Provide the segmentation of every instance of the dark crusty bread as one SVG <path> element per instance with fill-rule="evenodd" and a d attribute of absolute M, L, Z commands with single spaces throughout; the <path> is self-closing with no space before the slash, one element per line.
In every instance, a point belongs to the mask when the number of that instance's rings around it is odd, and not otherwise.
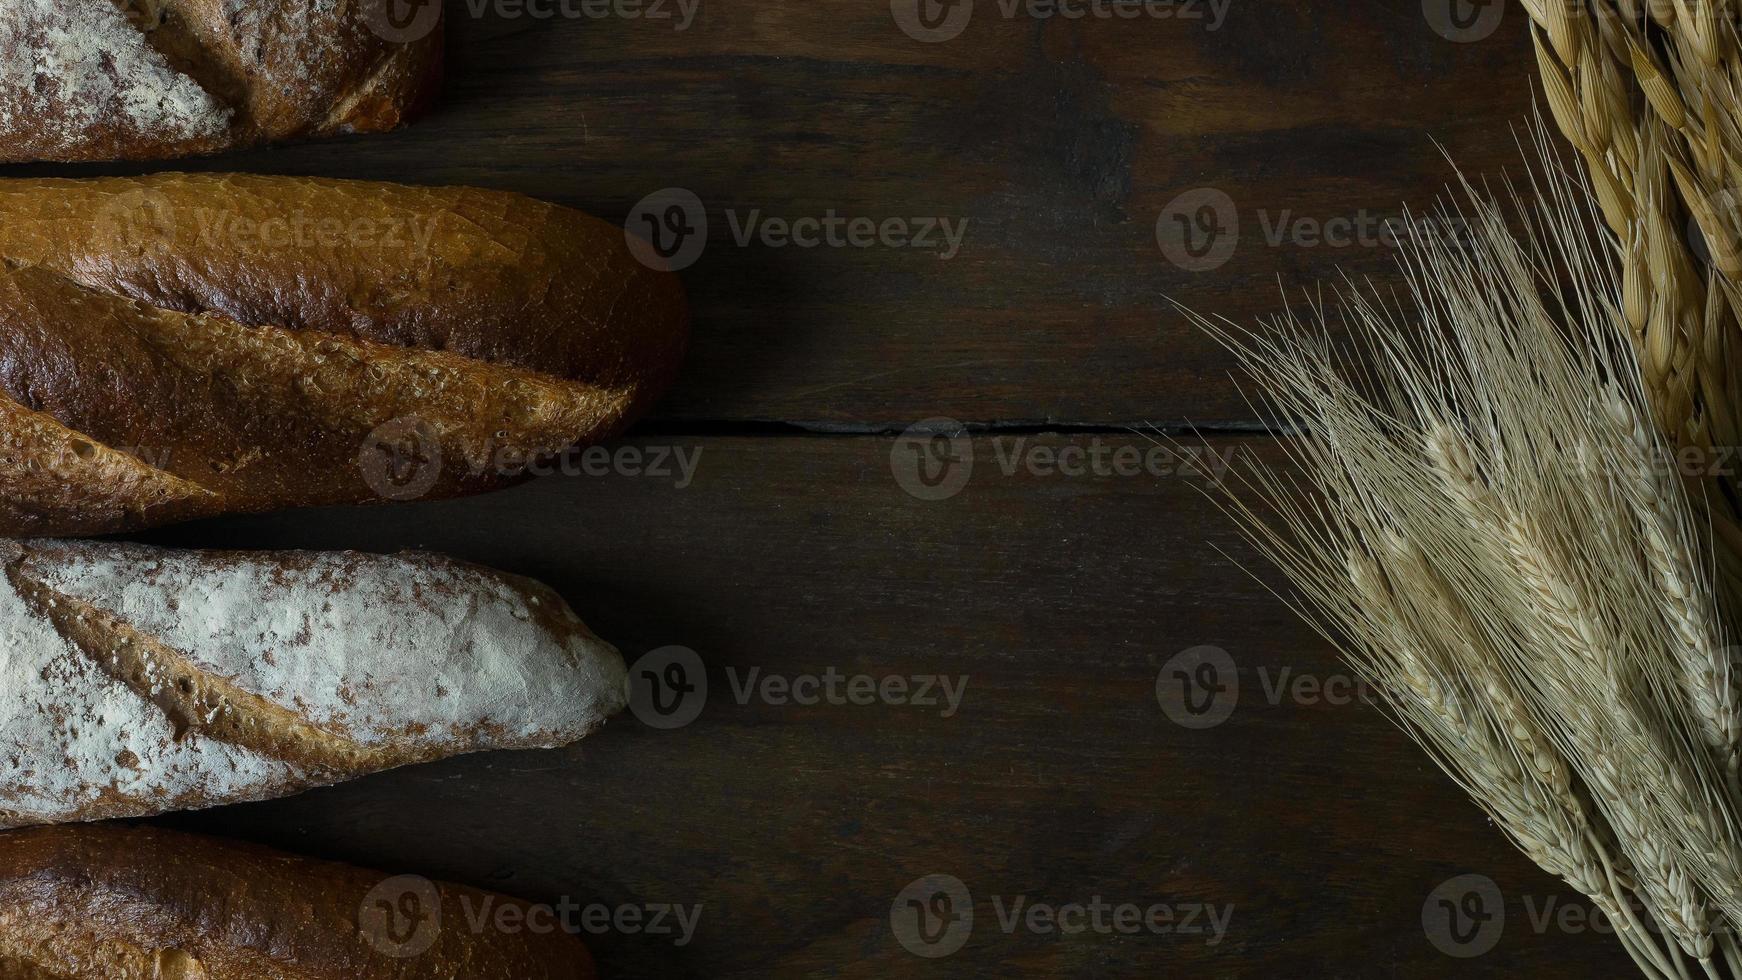
<path fill-rule="evenodd" d="M 134 179 L 0 181 L 0 535 L 67 536 L 114 532 L 218 513 L 464 494 L 498 488 L 520 480 L 529 461 L 614 435 L 658 398 L 674 377 L 687 340 L 688 310 L 676 276 L 641 265 L 618 228 L 578 212 L 505 192 L 277 177 L 170 174 Z"/>
<path fill-rule="evenodd" d="M 0 835 L 0 978 L 73 980 L 580 980 L 596 975 L 584 943 L 545 922 L 526 902 L 466 887 L 380 873 L 276 852 L 253 845 L 144 827 L 102 825 L 21 831 Z M 543 927 L 500 928 L 499 922 L 538 923 Z"/>
<path fill-rule="evenodd" d="M 159 159 L 211 153 L 255 144 L 395 128 L 433 99 L 439 83 L 442 49 L 439 3 L 413 4 L 420 16 L 402 24 L 390 17 L 396 0 L 8 0 L 0 6 L 0 162 Z"/>
<path fill-rule="evenodd" d="M 103 542 L 0 541 L 0 828 L 142 816 L 278 797 L 387 769 L 482 750 L 552 748 L 578 741 L 623 707 L 627 699 L 624 663 L 616 650 L 591 633 L 556 593 L 535 582 L 428 554 L 183 552 Z"/>

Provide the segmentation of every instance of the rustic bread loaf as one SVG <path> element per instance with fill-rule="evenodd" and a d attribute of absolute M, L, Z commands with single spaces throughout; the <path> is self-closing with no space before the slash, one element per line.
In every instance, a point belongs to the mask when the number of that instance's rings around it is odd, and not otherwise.
<path fill-rule="evenodd" d="M 107 533 L 220 513 L 464 494 L 499 488 L 523 478 L 529 463 L 618 432 L 658 397 L 673 379 L 687 339 L 687 306 L 675 276 L 641 265 L 616 227 L 572 210 L 501 192 L 293 178 L 170 174 L 134 179 L 0 181 L 0 536 L 70 536 Z"/>
<path fill-rule="evenodd" d="M 402 23 L 391 18 L 394 0 L 8 0 L 0 6 L 0 162 L 159 159 L 211 153 L 262 143 L 395 128 L 432 100 L 439 84 L 442 48 L 439 3 L 415 5 L 420 16 Z"/>
<path fill-rule="evenodd" d="M 141 827 L 104 825 L 36 829 L 0 835 L 0 977 L 12 980 L 579 980 L 596 976 L 583 943 L 560 930 L 543 927 L 500 928 L 498 922 L 541 924 L 534 908 L 518 900 L 462 886 L 384 874 L 280 853 L 253 845 Z"/>
<path fill-rule="evenodd" d="M 288 795 L 381 770 L 480 750 L 558 747 L 584 737 L 625 704 L 625 671 L 617 651 L 590 633 L 557 594 L 536 583 L 432 555 L 181 552 L 106 542 L 0 542 L 0 827 L 131 817 Z"/>

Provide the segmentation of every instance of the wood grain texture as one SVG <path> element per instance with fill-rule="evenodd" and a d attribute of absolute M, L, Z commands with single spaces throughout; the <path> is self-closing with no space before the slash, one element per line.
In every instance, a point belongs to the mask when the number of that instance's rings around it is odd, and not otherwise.
<path fill-rule="evenodd" d="M 620 933 L 592 937 L 604 977 L 739 976 L 1339 977 L 1622 976 L 1628 962 L 1606 936 L 1533 931 L 1529 912 L 1574 896 L 1513 851 L 1482 814 L 1374 709 L 1328 697 L 1271 696 L 1268 688 L 1344 676 L 1332 653 L 1235 565 L 1252 559 L 1190 478 L 1003 475 L 1019 437 L 976 438 L 973 476 L 955 498 L 925 503 L 902 491 L 891 474 L 892 440 L 868 437 L 718 438 L 675 443 L 702 456 L 689 487 L 650 477 L 558 477 L 471 501 L 227 520 L 152 533 L 155 543 L 206 545 L 238 540 L 269 547 L 432 547 L 548 580 L 631 659 L 672 643 L 693 647 L 707 665 L 707 705 L 691 726 L 660 732 L 626 715 L 569 752 L 485 757 L 405 771 L 291 800 L 171 820 L 174 825 L 252 839 L 326 857 L 459 881 L 548 902 L 704 904 L 694 942 Z M 1052 902 L 1214 903 L 1235 908 L 1226 938 L 1005 935 L 992 895 Z M 907 706 L 738 704 L 732 678 L 758 666 L 767 674 L 968 675 L 958 714 Z M 957 875 L 976 896 L 976 929 L 963 951 L 939 961 L 910 956 L 891 934 L 890 904 L 909 881 L 933 873 Z M 1505 895 L 1506 929 L 1494 952 L 1468 961 L 1443 956 L 1424 938 L 1422 905 L 1443 880 L 1468 873 L 1488 875 Z M 1178 652 L 1205 643 L 1225 648 L 1239 669 L 1239 704 L 1219 728 L 1194 732 L 1171 722 L 1157 701 L 1157 673 Z M 1092 446 L 1095 436 L 1032 436 L 1027 447 Z M 1274 457 L 1269 442 L 1216 442 L 1218 450 Z M 1143 439 L 1104 437 L 1108 446 L 1151 447 Z"/>
<path fill-rule="evenodd" d="M 916 419 L 942 415 L 1024 431 L 1100 425 L 1109 444 L 1151 447 L 1124 424 L 1252 424 L 1222 352 L 1186 326 L 1166 297 L 1241 321 L 1278 307 L 1278 279 L 1295 285 L 1390 271 L 1384 247 L 1267 243 L 1267 224 L 1389 218 L 1434 196 L 1452 175 L 1434 138 L 1472 172 L 1497 173 L 1519 159 L 1508 125 L 1528 116 L 1534 66 L 1517 9 L 1484 41 L 1454 44 L 1432 30 L 1419 0 L 1236 1 L 1218 31 L 1174 18 L 1125 22 L 1004 17 L 986 0 L 957 40 L 923 45 L 901 32 L 883 0 L 705 0 L 688 31 L 650 20 L 513 17 L 477 0 L 449 0 L 448 89 L 435 115 L 397 134 L 197 161 L 190 167 L 477 185 L 521 191 L 623 222 L 651 191 L 686 187 L 703 201 L 711 224 L 707 251 L 684 275 L 696 316 L 693 350 L 681 381 L 633 448 L 675 444 L 704 454 L 692 485 L 651 477 L 558 477 L 474 501 L 234 519 L 153 532 L 154 542 L 200 546 L 434 548 L 547 580 L 631 657 L 674 643 L 694 648 L 707 664 L 710 703 L 690 727 L 658 732 L 627 716 L 571 751 L 456 760 L 290 800 L 166 821 L 333 859 L 446 878 L 548 902 L 704 904 L 695 941 L 617 932 L 591 937 L 605 977 L 1574 977 L 1627 975 L 1629 964 L 1607 937 L 1532 926 L 1531 913 L 1570 894 L 1519 856 L 1412 744 L 1368 707 L 1283 696 L 1270 705 L 1267 686 L 1343 676 L 1330 650 L 1233 563 L 1252 558 L 1188 479 L 1002 476 L 991 436 L 977 437 L 975 476 L 957 497 L 926 504 L 901 491 L 891 474 L 892 434 Z M 991 896 L 1044 900 L 1232 904 L 1227 938 L 1003 934 Z M 779 674 L 968 674 L 970 687 L 954 718 L 915 708 L 736 704 L 730 683 L 753 666 Z M 968 237 L 953 260 L 915 249 L 737 246 L 733 216 L 820 217 L 965 219 Z M 940 961 L 912 957 L 891 934 L 890 904 L 906 884 L 932 872 L 959 876 L 976 898 L 976 927 L 964 950 Z M 1426 940 L 1421 912 L 1434 887 L 1463 873 L 1490 876 L 1504 895 L 1506 930 L 1494 952 L 1467 961 L 1444 956 Z M 1225 648 L 1239 668 L 1241 703 L 1224 725 L 1200 732 L 1173 725 L 1157 702 L 1157 675 L 1176 653 L 1205 643 Z M 1226 192 L 1242 224 L 1239 246 L 1220 269 L 1193 273 L 1170 263 L 1157 242 L 1157 219 L 1186 191 Z M 18 174 L 133 173 L 111 167 L 7 167 Z M 1028 436 L 1054 449 L 1098 438 L 1088 432 Z M 1216 446 L 1275 452 L 1261 439 Z"/>
<path fill-rule="evenodd" d="M 1452 176 L 1435 138 L 1471 172 L 1492 174 L 1520 159 L 1508 126 L 1528 116 L 1534 66 L 1518 10 L 1480 43 L 1451 43 L 1432 29 L 1419 0 L 1295 0 L 1231 4 L 1218 30 L 1203 21 L 1004 18 L 998 0 L 984 0 L 958 39 L 926 45 L 901 32 L 884 0 L 704 1 L 687 31 L 669 21 L 516 16 L 495 0 L 449 0 L 448 84 L 435 114 L 396 134 L 195 161 L 191 167 L 477 185 L 522 191 L 622 222 L 645 195 L 670 186 L 694 191 L 710 217 L 710 245 L 686 277 L 698 317 L 685 380 L 663 407 L 668 418 L 797 420 L 859 425 L 946 415 L 963 419 L 1117 423 L 1245 420 L 1250 414 L 1226 382 L 1228 359 L 1173 311 L 1166 297 L 1242 320 L 1278 307 L 1278 277 L 1297 286 L 1391 270 L 1384 247 L 1268 244 L 1267 227 L 1304 218 L 1316 224 L 1397 216 L 1406 202 L 1425 206 Z M 844 217 L 943 218 L 969 223 L 961 253 L 947 262 L 917 249 L 737 246 L 731 217 L 823 218 L 831 210 Z M 1169 263 L 1157 243 L 1157 219 L 1183 192 L 1208 187 L 1228 193 L 1240 217 L 1240 246 L 1219 270 L 1189 273 Z M 113 165 L 79 172 L 137 172 Z"/>

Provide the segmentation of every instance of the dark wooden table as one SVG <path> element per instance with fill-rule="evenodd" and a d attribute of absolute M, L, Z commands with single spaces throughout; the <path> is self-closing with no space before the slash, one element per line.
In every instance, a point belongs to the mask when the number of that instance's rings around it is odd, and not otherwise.
<path fill-rule="evenodd" d="M 686 30 L 674 19 L 516 15 L 521 6 L 454 0 L 446 104 L 423 124 L 393 136 L 248 154 L 197 166 L 506 187 L 627 221 L 645 196 L 668 187 L 693 191 L 711 224 L 704 253 L 686 275 L 698 316 L 693 356 L 670 399 L 622 447 L 700 455 L 694 474 L 574 473 L 486 499 L 219 521 L 150 534 L 158 542 L 203 546 L 433 548 L 547 579 L 630 658 L 676 644 L 706 663 L 707 700 L 690 725 L 664 730 L 627 715 L 571 751 L 475 757 L 397 772 L 281 802 L 177 817 L 170 824 L 582 906 L 702 906 L 691 941 L 632 927 L 589 937 L 607 976 L 1622 977 L 1632 968 L 1565 887 L 1527 863 L 1406 739 L 1354 694 L 1334 655 L 1240 567 L 1257 563 L 1203 496 L 1204 478 L 1166 463 L 1131 475 L 1129 461 L 1195 424 L 1221 459 L 1276 458 L 1276 448 L 1230 383 L 1228 359 L 1170 308 L 1168 297 L 1241 321 L 1279 306 L 1279 288 L 1392 270 L 1378 223 L 1429 201 L 1453 175 L 1434 139 L 1474 173 L 1518 167 L 1511 127 L 1530 114 L 1532 63 L 1521 10 L 1475 6 L 1467 33 L 1418 0 L 1304 0 L 1156 5 L 1168 17 L 1051 19 L 983 0 L 953 40 L 918 42 L 884 0 L 703 0 Z M 832 216 L 967 223 L 960 247 L 782 247 L 740 225 Z M 912 882 L 952 875 L 972 895 L 973 929 L 953 956 L 920 958 L 897 935 Z M 958 705 L 793 703 L 777 685 L 836 675 L 965 682 Z M 1179 653 L 1205 645 L 1225 651 L 1239 690 L 1225 721 L 1180 713 Z M 1169 932 L 1046 931 L 1027 909 L 1095 903 L 1167 910 Z M 902 435 L 916 421 L 943 418 L 969 425 L 970 462 L 903 489 L 931 442 Z M 1440 903 L 1464 874 L 1491 879 L 1502 915 L 1458 947 Z M 1164 251 L 1157 229 L 1212 231 L 1239 223 L 1231 253 Z M 1100 471 L 1060 473 L 1079 449 Z"/>

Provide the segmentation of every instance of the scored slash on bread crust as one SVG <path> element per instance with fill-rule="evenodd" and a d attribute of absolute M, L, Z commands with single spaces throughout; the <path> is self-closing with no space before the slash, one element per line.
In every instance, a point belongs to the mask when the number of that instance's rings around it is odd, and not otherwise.
<path fill-rule="evenodd" d="M 0 513 L 0 535 L 72 536 L 121 532 L 196 516 L 400 499 L 367 464 L 389 451 L 374 444 L 382 427 L 416 434 L 409 463 L 425 470 L 412 496 L 439 499 L 518 483 L 529 464 L 618 433 L 672 382 L 688 338 L 688 310 L 675 276 L 639 264 L 618 228 L 568 209 L 501 192 L 288 178 L 170 174 L 136 179 L 0 181 L 0 401 Z"/>
<path fill-rule="evenodd" d="M 384 6 L 382 0 L 9 0 L 0 7 L 0 162 L 160 159 L 214 153 L 256 144 L 394 129 L 432 103 L 440 83 L 443 33 L 439 13 L 424 32 L 406 38 L 369 17 L 370 5 Z"/>
<path fill-rule="evenodd" d="M 46 618 L 72 646 L 111 677 L 157 707 L 169 722 L 178 741 L 196 733 L 314 772 L 374 771 L 418 761 L 414 756 L 368 748 L 307 723 L 302 717 L 225 679 L 202 672 L 184 656 L 93 605 L 47 588 L 14 567 L 7 570 L 12 584 L 33 611 Z M 440 751 L 432 746 L 427 751 L 433 756 Z"/>
<path fill-rule="evenodd" d="M 269 509 L 288 495 L 307 505 L 365 500 L 372 492 L 356 459 L 367 433 L 388 420 L 415 416 L 437 432 L 458 493 L 471 473 L 489 473 L 491 435 L 508 425 L 535 456 L 560 452 L 581 434 L 614 429 L 625 420 L 632 394 L 437 352 L 401 348 L 329 334 L 245 326 L 219 314 L 189 315 L 95 292 L 40 266 L 0 272 L 0 306 L 10 313 L 9 329 L 0 330 L 0 392 L 31 401 L 84 438 L 104 447 L 148 447 L 170 479 L 205 492 L 179 494 L 185 512 Z"/>
<path fill-rule="evenodd" d="M 132 545 L 7 541 L 0 548 L 0 827 L 131 817 L 281 796 L 390 768 L 481 750 L 560 747 L 582 738 L 626 704 L 624 668 L 618 652 L 591 634 L 556 593 L 536 583 L 437 556 L 298 553 L 183 553 Z"/>
<path fill-rule="evenodd" d="M 19 534 L 44 534 L 79 526 L 118 527 L 134 523 L 164 523 L 191 518 L 216 506 L 215 494 L 124 452 L 93 442 L 45 415 L 0 398 L 0 475 L 0 526 Z"/>
<path fill-rule="evenodd" d="M 12 980 L 415 980 L 438 977 L 471 980 L 589 980 L 597 974 L 585 945 L 559 928 L 497 929 L 494 916 L 504 912 L 522 924 L 541 921 L 524 901 L 453 884 L 402 877 L 277 852 L 254 845 L 145 827 L 97 825 L 32 829 L 0 835 L 0 977 Z M 493 916 L 481 929 L 471 920 L 482 911 Z"/>

